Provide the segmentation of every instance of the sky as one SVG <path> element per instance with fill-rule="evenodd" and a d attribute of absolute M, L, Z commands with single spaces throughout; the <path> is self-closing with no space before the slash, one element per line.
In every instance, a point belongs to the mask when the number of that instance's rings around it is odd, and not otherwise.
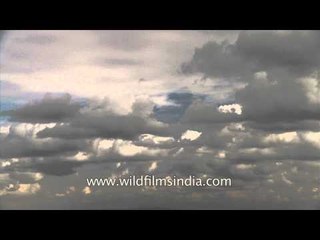
<path fill-rule="evenodd" d="M 199 30 L 188 31 L 158 30 L 102 31 L 94 30 L 70 31 L 48 30 L 42 31 L 0 31 L 0 209 L 320 209 L 320 31 L 227 31 Z M 232 187 L 88 187 L 85 179 L 94 177 L 113 178 L 146 175 L 161 177 L 175 176 L 182 177 L 195 176 L 199 178 L 232 178 Z"/>

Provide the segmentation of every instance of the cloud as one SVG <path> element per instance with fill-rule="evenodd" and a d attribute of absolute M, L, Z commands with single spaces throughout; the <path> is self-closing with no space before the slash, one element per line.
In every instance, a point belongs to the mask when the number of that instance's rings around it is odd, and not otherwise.
<path fill-rule="evenodd" d="M 244 123 L 244 126 L 251 127 L 249 128 L 261 130 L 267 132 L 280 132 L 301 131 L 308 131 L 306 130 L 315 131 L 319 131 L 320 129 L 320 125 L 319 121 L 313 120 L 303 120 L 299 121 L 291 121 L 285 122 L 287 121 L 271 122 L 266 122 L 268 121 L 260 122 L 248 122 Z"/>
<path fill-rule="evenodd" d="M 31 184 L 36 182 L 40 180 L 44 177 L 43 174 L 39 173 L 29 172 L 13 172 L 9 174 L 9 176 L 10 178 L 15 180 L 19 182 L 21 182 L 27 184 Z"/>
<path fill-rule="evenodd" d="M 319 149 L 314 147 L 309 144 L 293 144 L 289 146 L 285 144 L 281 144 L 278 148 L 264 149 L 250 149 L 247 151 L 240 151 L 234 152 L 229 154 L 227 158 L 234 162 L 241 163 L 250 163 L 258 161 L 277 161 L 275 160 L 281 161 L 285 160 L 285 161 L 289 160 L 308 161 L 319 161 Z"/>
<path fill-rule="evenodd" d="M 72 154 L 86 147 L 83 141 L 71 141 L 52 139 L 48 140 L 44 140 L 35 139 L 29 135 L 24 136 L 20 136 L 14 133 L 10 133 L 6 136 L 1 136 L 0 139 L 1 143 L 0 148 L 0 158 L 39 157 L 43 156 L 44 157 L 49 156 L 62 155 L 68 153 Z"/>
<path fill-rule="evenodd" d="M 307 75 L 318 69 L 320 66 L 320 53 L 319 49 L 320 43 L 320 31 L 292 31 L 287 33 L 265 32 L 252 33 L 248 32 L 241 32 L 235 45 L 238 52 L 245 59 L 252 62 L 256 62 L 258 68 L 257 71 L 266 71 L 279 68 L 282 68 L 299 76 L 303 75 Z"/>
<path fill-rule="evenodd" d="M 188 140 L 192 141 L 198 138 L 202 133 L 200 132 L 189 130 L 188 130 L 181 136 L 181 140 L 187 139 Z"/>
<path fill-rule="evenodd" d="M 1 122 L 0 151 L 0 189 L 2 208 L 87 209 L 144 209 L 148 208 L 175 209 L 224 209 L 317 208 L 319 199 L 319 149 L 320 116 L 318 96 L 319 44 L 319 33 L 315 31 L 246 31 L 242 32 L 188 31 L 76 31 L 72 33 L 52 31 L 42 33 L 36 32 L 9 32 L 1 64 L 3 71 L 6 110 Z M 92 177 L 124 177 L 151 174 L 159 177 L 176 176 L 181 177 L 196 176 L 204 179 L 208 177 L 231 177 L 233 184 L 232 188 L 119 188 L 87 188 L 85 179 Z M 55 93 L 39 99 L 48 90 Z M 182 72 L 177 70 L 183 61 Z M 60 95 L 66 91 L 71 95 Z"/>
<path fill-rule="evenodd" d="M 266 82 L 261 82 L 259 81 L 251 83 L 244 88 L 236 92 L 236 101 L 243 105 L 243 116 L 248 120 L 259 122 L 290 122 L 302 120 L 316 120 L 320 119 L 320 112 L 318 104 L 310 103 L 301 85 L 293 80 L 290 82 L 283 81 L 280 78 L 276 85 Z"/>
<path fill-rule="evenodd" d="M 183 123 L 204 124 L 212 124 L 223 123 L 238 122 L 243 120 L 243 117 L 234 112 L 229 113 L 225 113 L 221 111 L 218 110 L 219 106 L 218 104 L 206 103 L 201 101 L 197 101 L 192 104 L 186 111 L 184 115 L 182 116 L 181 120 Z"/>
<path fill-rule="evenodd" d="M 265 131 L 274 131 L 279 132 L 283 131 L 304 130 L 318 130 L 319 128 L 320 111 L 319 104 L 309 100 L 307 93 L 300 82 L 294 79 L 287 81 L 280 78 L 276 83 L 272 83 L 268 79 L 264 80 L 259 79 L 254 81 L 242 88 L 235 91 L 234 105 L 239 105 L 242 111 L 221 111 L 221 108 L 227 105 L 222 104 L 210 103 L 203 101 L 196 101 L 186 109 L 184 114 L 181 118 L 181 122 L 197 124 L 219 124 L 237 122 L 243 122 L 244 126 Z"/>
<path fill-rule="evenodd" d="M 273 31 L 241 31 L 235 43 L 224 42 L 220 43 L 213 41 L 207 43 L 202 47 L 196 49 L 191 60 L 182 65 L 182 71 L 186 73 L 200 72 L 206 75 L 220 77 L 238 79 L 245 81 L 247 76 L 253 73 L 261 71 L 270 71 L 282 69 L 296 76 L 301 76 L 310 74 L 319 68 L 320 60 L 319 42 L 320 35 L 318 31 L 290 31 L 285 33 Z"/>
<path fill-rule="evenodd" d="M 141 134 L 152 134 L 162 136 L 168 135 L 168 128 L 164 125 L 158 122 L 149 120 L 133 114 L 123 115 L 117 115 L 111 112 L 103 112 L 93 111 L 91 112 L 83 113 L 78 115 L 70 121 L 70 124 L 66 125 L 57 125 L 52 128 L 47 128 L 41 131 L 36 135 L 40 138 L 45 138 L 50 137 L 67 139 L 88 138 L 95 138 L 99 137 L 103 138 L 124 139 L 131 140 L 137 138 Z"/>
<path fill-rule="evenodd" d="M 3 113 L 11 118 L 9 119 L 14 122 L 37 123 L 42 123 L 63 122 L 79 113 L 81 106 L 80 104 L 75 102 L 71 102 L 71 96 L 67 94 L 60 97 L 55 98 L 47 95 L 40 101 L 24 105 L 23 107 L 13 110 Z"/>
<path fill-rule="evenodd" d="M 207 76 L 224 77 L 229 78 L 241 76 L 245 74 L 248 68 L 250 69 L 252 67 L 238 55 L 234 53 L 235 46 L 226 42 L 221 43 L 213 42 L 209 42 L 200 48 L 196 48 L 193 56 L 191 61 L 183 64 L 181 69 L 183 73 L 188 74 L 200 72 Z"/>
<path fill-rule="evenodd" d="M 82 163 L 77 161 L 66 161 L 57 159 L 53 159 L 52 161 L 32 163 L 29 167 L 29 168 L 34 170 L 48 175 L 61 176 L 68 175 L 76 173 L 76 168 L 82 165 Z"/>
<path fill-rule="evenodd" d="M 193 101 L 197 99 L 202 98 L 202 96 L 198 96 L 193 94 L 189 92 L 172 92 L 167 95 L 167 100 L 169 104 L 167 104 L 159 106 L 155 106 L 153 109 L 154 115 L 156 119 L 163 122 L 170 123 L 177 122 L 183 115 L 188 108 L 192 103 Z"/>

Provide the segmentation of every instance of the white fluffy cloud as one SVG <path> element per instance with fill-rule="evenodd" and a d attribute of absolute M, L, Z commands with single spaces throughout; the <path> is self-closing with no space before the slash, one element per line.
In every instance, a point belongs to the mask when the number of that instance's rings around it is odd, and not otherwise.
<path fill-rule="evenodd" d="M 197 139 L 198 138 L 199 138 L 202 133 L 197 131 L 189 130 L 188 130 L 182 134 L 181 139 L 184 140 L 184 139 L 192 141 Z"/>

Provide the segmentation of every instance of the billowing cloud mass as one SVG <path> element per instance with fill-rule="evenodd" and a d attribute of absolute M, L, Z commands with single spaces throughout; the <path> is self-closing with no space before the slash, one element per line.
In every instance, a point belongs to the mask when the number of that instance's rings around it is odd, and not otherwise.
<path fill-rule="evenodd" d="M 23 107 L 14 110 L 8 111 L 7 115 L 10 116 L 10 121 L 16 122 L 33 123 L 45 123 L 62 122 L 73 116 L 78 113 L 81 107 L 80 103 L 71 103 L 71 95 L 65 95 L 60 98 L 53 98 L 48 95 L 47 94 L 41 102 L 36 102 L 24 105 Z"/>
<path fill-rule="evenodd" d="M 1 54 L 0 175 L 1 208 L 6 209 L 320 209 L 320 31 L 75 31 L 71 33 L 67 31 L 8 31 L 4 34 L 0 32 Z M 106 187 L 88 186 L 85 179 L 98 177 L 107 178 L 129 177 L 135 175 L 152 175 L 165 178 L 195 176 L 199 178 L 232 178 L 232 187 Z"/>
<path fill-rule="evenodd" d="M 239 33 L 237 40 L 233 44 L 226 41 L 219 43 L 215 41 L 210 41 L 203 46 L 196 49 L 191 61 L 187 62 L 182 65 L 184 72 L 200 72 L 210 76 L 227 77 L 245 81 L 244 77 L 250 76 L 250 74 L 263 71 L 271 72 L 282 71 L 290 73 L 296 76 L 305 76 L 319 69 L 320 54 L 318 50 L 320 42 L 320 33 L 317 31 L 287 31 L 282 32 L 278 31 L 268 31 L 246 32 L 244 31 Z"/>

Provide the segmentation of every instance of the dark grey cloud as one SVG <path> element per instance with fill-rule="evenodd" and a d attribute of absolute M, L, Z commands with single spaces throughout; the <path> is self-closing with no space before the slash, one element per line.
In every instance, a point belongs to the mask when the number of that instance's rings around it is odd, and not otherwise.
<path fill-rule="evenodd" d="M 247 69 L 252 69 L 253 67 L 248 63 L 242 59 L 240 55 L 234 53 L 235 51 L 235 46 L 227 42 L 220 43 L 214 42 L 207 42 L 204 46 L 200 48 L 196 48 L 193 56 L 191 61 L 183 64 L 181 68 L 182 72 L 187 74 L 191 73 L 195 73 L 199 72 L 204 74 L 206 76 L 212 76 L 229 78 L 241 76 L 246 73 Z"/>
<path fill-rule="evenodd" d="M 54 159 L 56 160 L 54 161 L 39 162 L 31 164 L 28 168 L 29 168 L 37 172 L 40 172 L 49 175 L 57 176 L 61 176 L 70 175 L 76 173 L 76 168 L 80 167 L 84 163 L 77 161 L 62 161 L 58 159 Z"/>
<path fill-rule="evenodd" d="M 251 151 L 243 152 L 238 149 L 229 153 L 226 157 L 231 160 L 238 163 L 254 163 L 260 161 L 281 161 L 285 160 L 286 161 L 290 160 L 307 161 L 320 161 L 320 149 L 312 144 L 305 142 L 294 143 L 294 142 L 287 143 L 281 142 L 276 142 L 277 146 L 271 147 L 269 152 L 265 152 L 257 150 Z"/>
<path fill-rule="evenodd" d="M 160 126 L 153 123 L 140 116 L 137 116 L 133 114 L 129 114 L 124 116 L 115 114 L 111 112 L 103 112 L 94 111 L 90 112 L 79 114 L 69 122 L 71 123 L 67 125 L 58 125 L 52 128 L 47 128 L 41 131 L 36 135 L 40 138 L 50 137 L 67 139 L 88 138 L 100 137 L 107 138 L 135 139 L 141 134 L 146 134 L 146 133 L 163 136 L 169 134 L 169 129 L 165 126 Z"/>
<path fill-rule="evenodd" d="M 265 31 L 256 33 L 252 32 L 241 32 L 235 45 L 239 54 L 243 56 L 244 60 L 245 60 L 257 63 L 258 71 L 266 71 L 279 68 L 285 69 L 300 76 L 309 74 L 316 70 L 320 67 L 320 52 L 319 48 L 320 44 L 320 31 L 292 31 L 289 33 L 283 33 L 281 34 L 274 32 Z"/>
<path fill-rule="evenodd" d="M 171 136 L 178 137 L 183 128 L 161 123 L 154 118 L 153 114 L 145 114 L 145 108 L 148 108 L 148 104 L 143 102 L 137 102 L 133 104 L 133 112 L 125 115 L 120 115 L 110 110 L 107 100 L 100 104 L 98 104 L 93 101 L 88 101 L 85 107 L 80 112 L 80 109 L 83 104 L 79 103 L 73 103 L 70 98 L 62 98 L 53 100 L 39 104 L 42 108 L 43 105 L 47 108 L 43 111 L 39 110 L 39 106 L 32 105 L 31 107 L 28 105 L 19 109 L 10 114 L 20 115 L 19 112 L 26 112 L 39 111 L 39 115 L 32 115 L 34 123 L 46 120 L 50 118 L 55 122 L 62 122 L 51 128 L 47 128 L 37 133 L 37 137 L 42 138 L 49 138 L 47 137 L 66 139 L 105 138 L 133 140 L 142 134 L 151 134 L 161 136 Z M 21 116 L 26 118 L 23 113 Z M 55 120 L 52 116 L 56 116 Z M 11 121 L 16 119 L 12 118 Z M 48 112 L 50 108 L 50 114 Z"/>
<path fill-rule="evenodd" d="M 193 104 L 186 110 L 185 114 L 181 117 L 181 122 L 185 123 L 196 124 L 214 124 L 221 123 L 223 124 L 233 122 L 238 122 L 243 120 L 243 117 L 234 112 L 232 113 L 224 113 L 219 111 L 218 109 L 219 105 L 217 104 L 207 103 L 199 101 Z"/>
<path fill-rule="evenodd" d="M 81 107 L 81 104 L 76 102 L 71 102 L 71 95 L 64 95 L 60 97 L 51 97 L 50 95 L 46 95 L 41 101 L 31 103 L 23 106 L 23 107 L 13 110 L 6 112 L 3 114 L 9 116 L 11 121 L 15 122 L 36 123 L 43 123 L 62 122 L 76 115 L 79 111 Z"/>
<path fill-rule="evenodd" d="M 319 130 L 320 110 L 319 103 L 314 103 L 309 100 L 307 93 L 302 84 L 297 81 L 281 81 L 281 78 L 277 83 L 273 83 L 266 80 L 259 80 L 253 81 L 243 88 L 235 91 L 235 98 L 234 103 L 242 105 L 242 114 L 240 115 L 234 112 L 228 113 L 223 113 L 218 110 L 220 104 L 214 103 L 208 103 L 201 101 L 195 102 L 186 109 L 184 114 L 181 118 L 181 122 L 197 124 L 225 124 L 235 122 L 243 122 L 245 126 L 256 129 L 272 132 L 280 132 L 300 130 Z"/>
<path fill-rule="evenodd" d="M 88 163 L 99 164 L 110 162 L 126 162 L 131 163 L 144 162 L 148 162 L 157 160 L 158 156 L 155 156 L 143 154 L 138 154 L 131 156 L 126 156 L 122 155 L 117 152 L 113 151 L 110 151 L 99 156 L 95 156 L 89 159 Z"/>
<path fill-rule="evenodd" d="M 276 133 L 284 132 L 301 131 L 320 131 L 320 125 L 319 121 L 315 120 L 310 120 L 294 121 L 288 120 L 290 121 L 267 122 L 269 121 L 257 122 L 246 122 L 245 121 L 244 126 L 254 129 L 263 130 L 261 131 Z"/>
<path fill-rule="evenodd" d="M 293 31 L 286 33 L 280 33 L 268 31 L 249 31 L 251 32 L 242 31 L 239 35 L 235 43 L 230 43 L 226 42 L 218 43 L 213 41 L 207 43 L 202 47 L 196 49 L 191 61 L 187 62 L 182 65 L 182 72 L 189 73 L 199 72 L 209 76 L 239 79 L 246 82 L 246 77 L 255 72 L 264 71 L 271 71 L 279 69 L 283 69 L 292 74 L 297 76 L 301 76 L 309 74 L 318 69 L 320 65 L 320 53 L 319 49 L 320 41 L 320 31 Z"/>
<path fill-rule="evenodd" d="M 4 171 L 9 174 L 11 180 L 18 181 L 21 183 L 33 183 L 38 181 L 40 179 L 36 179 L 34 175 L 38 173 L 44 174 L 44 177 L 51 176 L 64 176 L 71 175 L 77 172 L 77 169 L 85 164 L 87 162 L 77 161 L 67 157 L 73 157 L 75 153 L 67 154 L 62 152 L 61 154 L 51 155 L 47 154 L 39 156 L 33 153 L 32 156 L 27 156 L 27 155 L 16 162 L 13 162 L 8 166 L 4 168 Z"/>
<path fill-rule="evenodd" d="M 290 122 L 302 120 L 320 120 L 320 111 L 319 104 L 312 104 L 307 97 L 306 93 L 302 85 L 293 80 L 290 82 L 280 80 L 276 84 L 272 84 L 258 81 L 250 83 L 244 88 L 236 92 L 236 102 L 240 103 L 243 107 L 243 118 L 257 122 L 278 122 L 283 121 Z"/>
<path fill-rule="evenodd" d="M 224 136 L 219 133 L 220 132 L 212 129 L 213 128 L 208 128 L 207 130 L 202 132 L 201 136 L 193 142 L 190 144 L 200 147 L 209 147 L 209 149 L 215 149 L 222 150 L 226 148 L 228 143 L 232 142 L 232 136 Z"/>
<path fill-rule="evenodd" d="M 17 162 L 13 162 L 2 170 L 0 168 L 0 173 L 5 172 L 10 173 L 10 178 L 14 180 L 20 180 L 24 183 L 35 182 L 29 173 L 42 173 L 46 175 L 57 176 L 65 176 L 75 174 L 82 167 L 87 165 L 102 166 L 105 164 L 116 163 L 123 163 L 131 166 L 130 171 L 137 174 L 140 167 L 139 163 L 145 163 L 143 166 L 145 172 L 148 167 L 145 166 L 149 162 L 158 160 L 158 156 L 148 155 L 143 153 L 130 156 L 122 155 L 115 150 L 117 149 L 111 149 L 110 151 L 106 151 L 98 155 L 94 151 L 89 145 L 82 146 L 81 151 L 87 151 L 89 155 L 87 160 L 83 161 L 74 160 L 73 156 L 80 151 L 80 148 L 76 151 L 68 151 L 64 152 L 63 149 L 57 155 L 58 149 L 53 155 L 48 149 L 44 149 L 40 153 L 31 148 L 32 154 L 23 153 L 23 159 Z M 105 173 L 110 175 L 115 173 L 117 169 L 116 167 L 111 167 L 108 165 Z M 9 157 L 16 157 L 20 158 L 20 156 L 13 155 Z M 2 158 L 8 156 L 0 156 Z"/>
<path fill-rule="evenodd" d="M 0 148 L 0 158 L 12 158 L 35 157 L 42 156 L 46 157 L 49 156 L 62 155 L 68 153 L 72 154 L 76 153 L 82 149 L 85 149 L 85 144 L 81 141 L 73 141 L 59 140 L 53 139 L 51 140 L 38 142 L 33 140 L 32 136 L 21 136 L 13 134 L 8 135 L 0 138 L 1 145 Z"/>

